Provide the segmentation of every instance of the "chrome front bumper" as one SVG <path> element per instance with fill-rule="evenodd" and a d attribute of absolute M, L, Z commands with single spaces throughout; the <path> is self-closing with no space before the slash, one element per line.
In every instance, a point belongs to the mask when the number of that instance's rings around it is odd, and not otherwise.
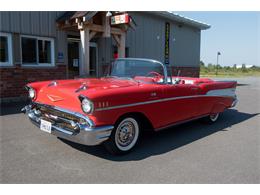
<path fill-rule="evenodd" d="M 114 127 L 110 125 L 108 126 L 102 126 L 98 127 L 90 126 L 87 124 L 78 124 L 79 128 L 78 132 L 73 132 L 55 125 L 55 123 L 52 123 L 51 134 L 55 135 L 56 136 L 73 142 L 82 144 L 87 145 L 98 145 L 108 139 Z M 28 115 L 29 118 L 33 124 L 40 128 L 41 118 L 41 117 L 37 115 L 31 105 L 30 105 L 23 107 L 22 112 L 23 112 Z M 66 110 L 63 109 L 64 113 Z"/>

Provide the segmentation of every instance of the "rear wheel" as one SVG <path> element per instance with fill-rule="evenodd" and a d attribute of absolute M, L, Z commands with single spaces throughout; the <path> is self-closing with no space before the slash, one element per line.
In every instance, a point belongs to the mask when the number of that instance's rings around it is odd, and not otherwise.
<path fill-rule="evenodd" d="M 123 154 L 127 153 L 133 149 L 137 142 L 139 138 L 140 130 L 138 120 L 137 120 L 133 117 L 126 117 L 117 122 L 114 129 L 111 134 L 110 138 L 104 144 L 106 148 L 110 153 L 115 154 Z"/>
<path fill-rule="evenodd" d="M 213 113 L 215 114 L 210 114 L 210 115 L 204 118 L 203 119 L 204 122 L 211 124 L 215 123 L 218 119 L 220 114 L 221 113 Z"/>
<path fill-rule="evenodd" d="M 209 115 L 209 118 L 211 122 L 216 122 L 219 116 L 219 113 L 215 113 L 217 114 L 213 114 Z"/>

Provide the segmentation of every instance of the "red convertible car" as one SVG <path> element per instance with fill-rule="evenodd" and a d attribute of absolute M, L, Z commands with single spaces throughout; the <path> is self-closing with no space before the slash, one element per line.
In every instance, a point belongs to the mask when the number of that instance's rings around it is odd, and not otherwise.
<path fill-rule="evenodd" d="M 235 92 L 237 81 L 216 81 L 205 78 L 172 77 L 166 66 L 156 60 L 132 58 L 121 58 L 114 62 L 108 75 L 101 78 L 82 78 L 67 80 L 48 81 L 29 83 L 26 87 L 32 102 L 22 110 L 28 115 L 30 121 L 42 130 L 56 136 L 70 141 L 87 145 L 93 145 L 104 144 L 109 151 L 114 154 L 121 154 L 129 152 L 136 144 L 140 136 L 141 131 L 146 130 L 151 130 L 158 131 L 180 123 L 200 118 L 212 123 L 218 119 L 220 113 L 226 109 L 235 106 L 237 102 Z"/>

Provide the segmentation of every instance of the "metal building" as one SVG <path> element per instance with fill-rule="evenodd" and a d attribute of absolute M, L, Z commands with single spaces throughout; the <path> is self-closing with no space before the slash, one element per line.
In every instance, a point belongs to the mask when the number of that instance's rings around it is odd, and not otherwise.
<path fill-rule="evenodd" d="M 24 87 L 25 83 L 42 80 L 51 80 L 69 78 L 73 78 L 81 76 L 100 76 L 104 75 L 113 61 L 117 57 L 131 57 L 152 58 L 168 64 L 172 69 L 174 75 L 180 70 L 181 75 L 199 77 L 200 45 L 201 31 L 210 28 L 209 25 L 169 12 L 99 12 L 87 11 L 85 12 L 0 12 L 0 96 L 1 100 L 12 97 L 21 97 L 25 95 Z"/>

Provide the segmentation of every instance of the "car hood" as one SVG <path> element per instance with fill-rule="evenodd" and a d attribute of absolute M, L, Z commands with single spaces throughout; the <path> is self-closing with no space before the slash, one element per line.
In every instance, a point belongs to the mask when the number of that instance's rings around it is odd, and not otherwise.
<path fill-rule="evenodd" d="M 108 90 L 124 88 L 139 85 L 135 80 L 131 80 L 112 78 L 89 78 L 87 79 L 82 79 L 62 80 L 58 80 L 56 85 L 49 85 L 52 83 L 50 82 L 45 86 L 40 88 L 37 92 L 36 101 L 46 103 L 52 105 L 59 105 L 64 107 L 64 105 L 70 105 L 76 98 L 78 102 L 78 96 L 81 94 L 91 98 L 98 94 L 102 94 Z"/>
<path fill-rule="evenodd" d="M 86 88 L 85 90 L 97 91 L 98 90 L 105 90 L 117 88 L 127 87 L 135 85 L 137 85 L 137 82 L 133 80 L 127 80 L 112 78 L 99 78 L 101 79 L 94 78 L 90 78 L 88 79 L 80 79 L 66 80 L 58 81 L 56 86 L 53 87 L 57 89 L 57 90 L 68 91 L 66 92 L 76 93 L 80 91 L 81 91 L 80 88 L 85 86 Z"/>

